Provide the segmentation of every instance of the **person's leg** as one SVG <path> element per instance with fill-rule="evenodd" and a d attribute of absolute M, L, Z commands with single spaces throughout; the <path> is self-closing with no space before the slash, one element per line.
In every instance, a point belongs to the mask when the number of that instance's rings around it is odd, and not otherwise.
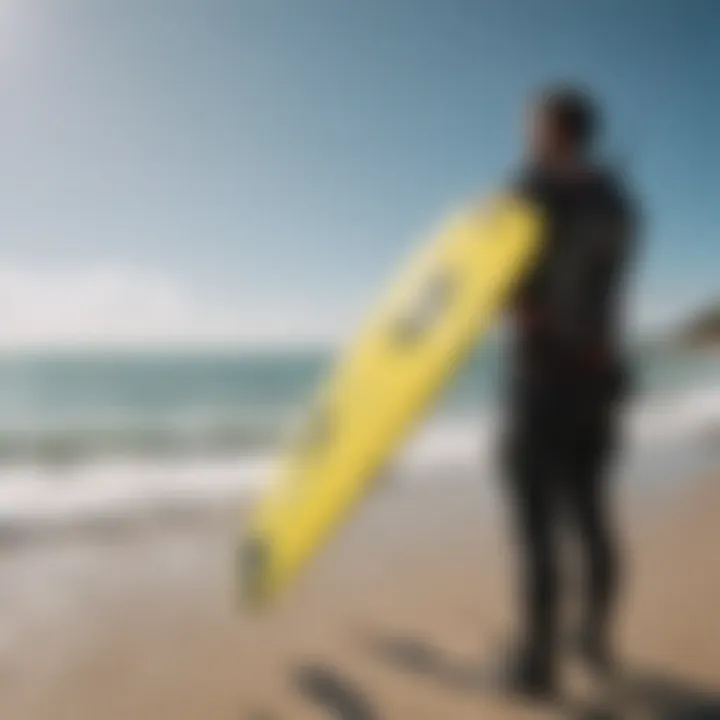
<path fill-rule="evenodd" d="M 557 617 L 558 583 L 554 529 L 557 523 L 556 500 L 549 453 L 539 425 L 527 416 L 518 420 L 509 439 L 506 462 L 508 492 L 512 511 L 516 538 L 521 557 L 521 598 L 522 634 L 514 669 L 516 689 L 532 692 L 550 690 L 554 682 L 557 641 Z"/>
<path fill-rule="evenodd" d="M 610 627 L 618 589 L 618 568 L 616 543 L 611 516 L 609 463 L 613 446 L 613 419 L 605 408 L 596 408 L 589 417 L 579 420 L 576 426 L 571 450 L 570 465 L 565 479 L 570 512 L 576 527 L 584 562 L 585 577 L 584 588 L 583 619 L 580 637 L 581 649 L 589 660 L 600 666 L 608 666 L 610 662 Z"/>

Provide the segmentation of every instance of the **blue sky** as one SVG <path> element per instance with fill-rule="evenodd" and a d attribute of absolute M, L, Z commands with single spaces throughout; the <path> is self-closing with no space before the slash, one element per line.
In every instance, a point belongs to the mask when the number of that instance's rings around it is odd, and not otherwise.
<path fill-rule="evenodd" d="M 0 198 L 0 318 L 8 342 L 152 339 L 163 334 L 176 339 L 323 337 L 344 331 L 422 234 L 458 202 L 503 184 L 517 163 L 520 116 L 526 94 L 538 85 L 559 78 L 586 82 L 607 103 L 610 125 L 605 144 L 608 155 L 622 159 L 644 203 L 649 222 L 635 312 L 645 324 L 667 321 L 720 292 L 717 224 L 720 106 L 716 74 L 720 64 L 720 4 L 711 0 L 545 0 L 301 0 L 5 0 L 0 7 Z"/>

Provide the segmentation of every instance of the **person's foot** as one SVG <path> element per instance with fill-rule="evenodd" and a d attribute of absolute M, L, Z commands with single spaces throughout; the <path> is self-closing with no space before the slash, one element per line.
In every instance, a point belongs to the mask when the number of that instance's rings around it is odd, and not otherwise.
<path fill-rule="evenodd" d="M 616 663 L 607 641 L 599 637 L 597 633 L 585 632 L 581 632 L 577 637 L 575 644 L 575 648 L 579 656 L 591 670 L 603 676 L 609 676 L 613 674 L 616 668 Z"/>
<path fill-rule="evenodd" d="M 513 650 L 504 654 L 500 661 L 494 669 L 493 676 L 495 684 L 504 692 L 536 700 L 549 699 L 557 695 L 557 686 L 554 665 L 546 654 L 535 653 L 525 650 Z"/>

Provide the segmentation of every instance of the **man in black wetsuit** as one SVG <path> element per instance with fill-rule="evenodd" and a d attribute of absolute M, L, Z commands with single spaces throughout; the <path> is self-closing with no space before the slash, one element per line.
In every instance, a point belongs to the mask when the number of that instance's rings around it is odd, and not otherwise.
<path fill-rule="evenodd" d="M 584 562 L 584 586 L 580 631 L 576 640 L 577 649 L 596 669 L 609 670 L 611 662 L 609 632 L 617 591 L 617 554 L 608 507 L 608 464 L 614 448 L 618 408 L 626 387 L 621 321 L 623 316 L 624 282 L 634 239 L 634 213 L 618 179 L 592 161 L 592 154 L 599 118 L 592 101 L 579 90 L 559 88 L 542 93 L 533 105 L 529 116 L 527 165 L 515 183 L 514 192 L 541 206 L 547 222 L 541 260 L 522 287 L 512 308 L 513 344 L 510 381 L 511 411 L 505 451 L 507 485 L 523 560 L 523 635 L 506 679 L 514 690 L 539 696 L 554 691 L 560 630 L 558 618 L 559 537 L 564 521 L 569 520 Z"/>

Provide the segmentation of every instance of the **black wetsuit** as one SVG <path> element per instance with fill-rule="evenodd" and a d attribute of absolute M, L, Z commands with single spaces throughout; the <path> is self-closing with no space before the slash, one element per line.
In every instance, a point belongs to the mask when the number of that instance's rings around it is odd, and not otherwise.
<path fill-rule="evenodd" d="M 584 634 L 590 642 L 603 645 L 617 584 L 616 552 L 607 505 L 607 466 L 615 440 L 618 403 L 625 394 L 627 371 L 621 344 L 621 324 L 624 280 L 634 241 L 634 213 L 619 183 L 609 173 L 590 170 L 572 178 L 555 177 L 538 171 L 525 171 L 514 191 L 538 204 L 546 215 L 546 229 L 541 260 L 518 294 L 513 311 L 514 339 L 510 377 L 511 410 L 506 449 L 508 486 L 524 561 L 525 651 L 541 665 L 552 665 L 558 636 L 558 525 L 568 517 L 571 521 L 586 563 Z"/>

